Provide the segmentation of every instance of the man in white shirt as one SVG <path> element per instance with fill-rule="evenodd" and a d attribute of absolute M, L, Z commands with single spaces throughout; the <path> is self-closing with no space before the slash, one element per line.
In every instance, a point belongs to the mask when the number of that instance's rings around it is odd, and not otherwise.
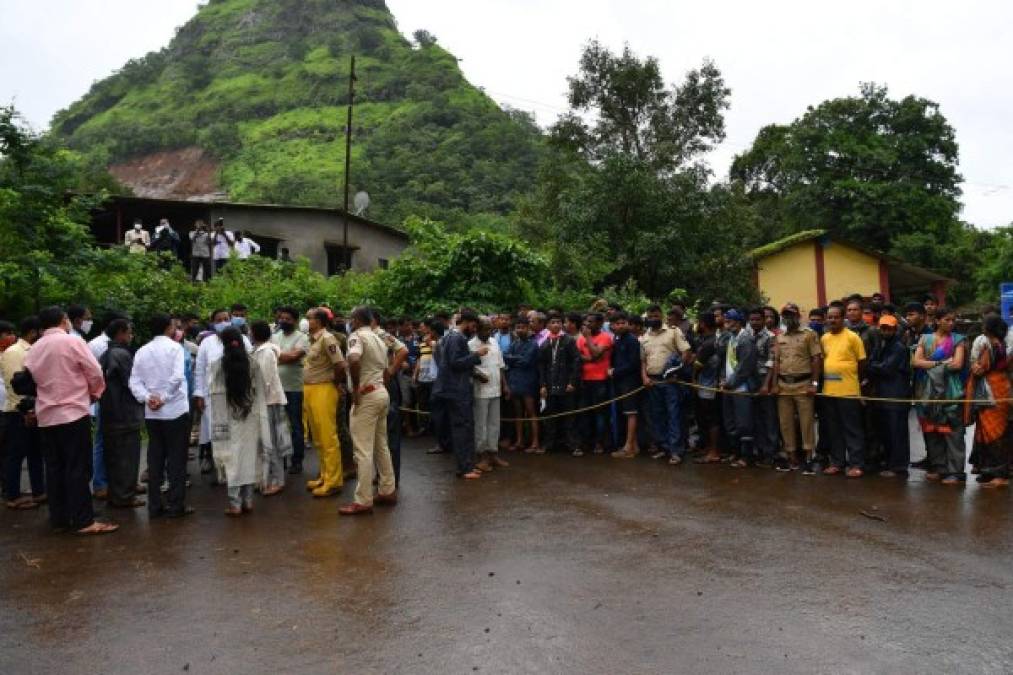
<path fill-rule="evenodd" d="M 210 423 L 211 415 L 207 408 L 210 404 L 209 391 L 209 364 L 222 358 L 224 350 L 218 335 L 227 328 L 232 326 L 231 315 L 227 309 L 215 309 L 210 316 L 211 326 L 214 333 L 205 337 L 199 344 L 194 375 L 194 396 L 196 408 L 202 411 L 200 435 L 201 454 L 200 469 L 202 474 L 211 473 L 214 469 Z M 252 353 L 253 348 L 245 334 L 243 340 L 248 353 Z"/>
<path fill-rule="evenodd" d="M 212 253 L 214 261 L 215 271 L 220 270 L 228 260 L 235 240 L 235 236 L 232 232 L 225 230 L 224 223 L 224 219 L 220 218 L 214 222 L 213 237 L 213 249 Z"/>
<path fill-rule="evenodd" d="M 166 314 L 155 314 L 150 321 L 151 334 L 156 336 L 136 353 L 128 387 L 136 399 L 145 405 L 145 420 L 149 438 L 147 453 L 149 479 L 148 518 L 164 516 L 181 517 L 194 512 L 185 503 L 187 453 L 190 428 L 190 420 L 185 371 L 185 357 L 182 347 L 171 338 L 175 330 L 171 317 Z M 163 473 L 167 473 L 169 487 L 164 507 L 159 492 L 163 480 Z"/>
<path fill-rule="evenodd" d="M 236 241 L 234 245 L 235 250 L 239 259 L 248 259 L 254 253 L 259 253 L 261 249 L 260 245 L 249 237 L 248 233 L 244 231 L 240 231 L 236 237 Z"/>
<path fill-rule="evenodd" d="M 477 334 L 469 340 L 468 347 L 474 353 L 484 346 L 489 349 L 481 358 L 481 362 L 475 369 L 473 383 L 474 398 L 473 403 L 475 426 L 475 447 L 479 462 L 475 465 L 479 471 L 486 472 L 492 471 L 494 467 L 507 467 L 507 463 L 498 457 L 498 445 L 500 430 L 500 409 L 501 397 L 508 395 L 509 391 L 504 374 L 506 366 L 496 339 L 492 338 L 492 323 L 487 317 L 480 317 Z"/>

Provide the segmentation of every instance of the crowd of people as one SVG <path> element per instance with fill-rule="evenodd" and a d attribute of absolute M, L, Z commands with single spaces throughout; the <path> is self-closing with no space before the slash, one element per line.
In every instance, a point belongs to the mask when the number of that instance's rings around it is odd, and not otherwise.
<path fill-rule="evenodd" d="M 204 220 L 197 220 L 188 235 L 191 281 L 208 281 L 227 264 L 231 258 L 246 259 L 261 252 L 261 246 L 245 231 L 233 231 L 226 229 L 224 219 L 219 217 L 210 228 Z M 184 251 L 183 240 L 167 218 L 162 218 L 151 233 L 144 226 L 142 219 L 135 219 L 133 227 L 124 234 L 124 245 L 130 253 L 142 254 L 147 252 L 168 253 L 182 260 Z M 287 248 L 281 248 L 279 260 L 292 262 Z"/>
<path fill-rule="evenodd" d="M 21 320 L 19 328 L 0 320 L 0 438 L 3 498 L 9 509 L 24 510 L 47 504 L 52 527 L 87 534 L 113 532 L 117 525 L 95 519 L 94 499 L 116 508 L 146 508 L 150 518 L 187 516 L 188 459 L 197 459 L 199 471 L 226 488 L 225 513 L 236 518 L 253 510 L 256 491 L 266 498 L 284 491 L 287 477 L 302 474 L 308 443 L 318 452 L 319 472 L 304 485 L 314 498 L 334 498 L 353 475 L 358 480 L 351 500 L 338 509 L 344 516 L 398 503 L 402 436 L 434 435 L 432 453 L 453 455 L 458 476 L 469 481 L 508 467 L 507 452 L 605 455 L 626 461 L 643 453 L 675 467 L 686 462 L 859 478 L 873 470 L 886 479 L 907 476 L 911 465 L 909 415 L 916 414 L 928 455 L 918 466 L 930 481 L 960 486 L 968 461 L 984 488 L 1009 485 L 1010 348 L 1013 338 L 996 308 L 984 310 L 979 335 L 970 341 L 957 329 L 955 313 L 929 298 L 898 308 L 873 295 L 871 301 L 856 295 L 803 314 L 797 305 L 743 309 L 713 302 L 690 322 L 684 304 L 632 313 L 601 301 L 585 313 L 529 308 L 483 316 L 467 308 L 419 320 L 406 317 L 385 320 L 371 307 L 357 307 L 346 316 L 327 307 L 278 307 L 270 319 L 250 321 L 242 303 L 206 316 L 156 314 L 144 320 L 150 340 L 135 351 L 133 318 L 111 313 L 98 335 L 87 307 L 51 307 Z M 27 462 L 29 493 L 22 493 L 23 468 Z M 138 475 L 145 437 L 147 469 Z M 970 457 L 964 436 L 975 425 Z"/>

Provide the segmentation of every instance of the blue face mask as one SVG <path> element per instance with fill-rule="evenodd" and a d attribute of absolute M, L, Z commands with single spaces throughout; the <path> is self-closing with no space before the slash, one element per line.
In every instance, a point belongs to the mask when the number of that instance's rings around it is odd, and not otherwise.
<path fill-rule="evenodd" d="M 215 332 L 219 334 L 232 325 L 230 322 L 223 321 L 213 324 L 213 328 Z"/>
<path fill-rule="evenodd" d="M 823 328 L 824 324 L 820 322 L 811 321 L 809 324 L 809 328 L 818 334 L 823 334 Z"/>
<path fill-rule="evenodd" d="M 245 317 L 232 317 L 231 322 L 232 326 L 239 328 L 245 326 L 247 322 Z"/>

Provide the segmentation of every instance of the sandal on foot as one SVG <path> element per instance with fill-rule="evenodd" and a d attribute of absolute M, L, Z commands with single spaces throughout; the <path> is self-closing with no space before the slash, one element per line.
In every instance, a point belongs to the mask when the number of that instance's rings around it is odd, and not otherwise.
<path fill-rule="evenodd" d="M 114 532 L 119 529 L 119 525 L 95 521 L 90 526 L 75 531 L 77 535 L 85 536 L 100 535 Z"/>

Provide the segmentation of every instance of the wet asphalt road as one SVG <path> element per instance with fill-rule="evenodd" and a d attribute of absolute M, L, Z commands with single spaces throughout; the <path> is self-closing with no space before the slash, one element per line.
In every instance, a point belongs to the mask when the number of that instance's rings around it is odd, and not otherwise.
<path fill-rule="evenodd" d="M 294 483 L 279 498 L 257 498 L 255 514 L 235 521 L 224 516 L 224 491 L 197 480 L 190 493 L 198 513 L 182 521 L 148 522 L 143 510 L 107 512 L 123 529 L 104 538 L 49 534 L 43 512 L 0 512 L 0 673 L 457 673 L 1010 672 L 1013 655 L 1013 560 L 1009 493 L 927 484 L 917 471 L 906 485 L 873 477 L 858 481 L 712 466 L 667 467 L 644 459 L 507 456 L 514 466 L 470 483 L 454 479 L 450 457 L 424 455 L 425 443 L 406 442 L 401 504 L 368 517 L 340 518 L 336 500 L 315 501 Z"/>

